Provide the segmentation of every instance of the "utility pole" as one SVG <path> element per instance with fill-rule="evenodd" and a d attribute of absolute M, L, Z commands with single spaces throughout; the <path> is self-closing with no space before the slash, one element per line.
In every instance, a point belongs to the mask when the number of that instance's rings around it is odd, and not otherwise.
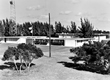
<path fill-rule="evenodd" d="M 51 57 L 51 30 L 50 19 L 50 12 L 49 14 L 49 57 Z"/>
<path fill-rule="evenodd" d="M 33 46 L 34 44 L 33 32 L 34 28 L 33 30 L 33 25 L 32 27 L 32 42 Z"/>

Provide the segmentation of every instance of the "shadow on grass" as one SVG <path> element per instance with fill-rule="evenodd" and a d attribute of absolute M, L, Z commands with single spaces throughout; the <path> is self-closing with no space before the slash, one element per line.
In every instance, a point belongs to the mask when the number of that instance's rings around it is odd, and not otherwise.
<path fill-rule="evenodd" d="M 96 73 L 106 75 L 108 74 L 108 71 L 105 71 L 102 66 L 91 64 L 86 65 L 84 64 L 73 63 L 62 61 L 61 62 L 57 62 L 63 64 L 64 66 L 70 68 L 83 71 L 87 71 Z M 68 58 L 71 59 L 72 59 L 72 57 Z"/>
<path fill-rule="evenodd" d="M 11 69 L 11 67 L 7 65 L 0 65 L 0 70 L 7 69 Z"/>
<path fill-rule="evenodd" d="M 16 71 L 15 64 L 12 62 L 5 62 L 4 65 L 0 65 L 0 70 L 9 69 L 15 69 Z M 26 65 L 24 64 L 26 63 L 22 63 L 23 67 L 22 66 L 21 70 L 25 70 Z M 19 71 L 20 67 L 21 63 L 16 63 L 16 64 L 18 68 Z M 34 66 L 36 64 L 32 63 L 31 63 L 30 67 Z"/>

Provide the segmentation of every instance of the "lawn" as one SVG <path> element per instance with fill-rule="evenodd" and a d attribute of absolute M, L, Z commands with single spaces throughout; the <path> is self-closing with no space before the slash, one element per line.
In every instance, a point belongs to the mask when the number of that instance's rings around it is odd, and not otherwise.
<path fill-rule="evenodd" d="M 48 46 L 38 45 L 36 46 L 40 47 L 43 50 L 44 54 L 44 56 L 38 59 L 33 61 L 33 62 L 35 65 L 36 66 L 32 66 L 29 73 L 24 72 L 20 75 L 17 74 L 17 73 L 7 69 L 0 70 L 0 80 L 110 80 L 110 76 L 108 75 L 104 75 L 91 72 L 79 70 L 74 69 L 64 66 L 64 64 L 60 62 L 72 63 L 71 64 L 73 63 L 69 57 L 73 57 L 74 55 L 74 54 L 69 52 L 70 47 L 56 46 L 52 46 L 52 57 L 50 58 L 48 57 L 49 53 L 48 50 Z M 16 44 L 0 44 L 0 55 L 2 56 L 4 51 L 6 50 L 8 46 L 16 46 Z"/>

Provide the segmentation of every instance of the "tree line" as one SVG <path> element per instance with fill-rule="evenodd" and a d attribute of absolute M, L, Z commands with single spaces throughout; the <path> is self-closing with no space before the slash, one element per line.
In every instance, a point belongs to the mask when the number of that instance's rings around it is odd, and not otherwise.
<path fill-rule="evenodd" d="M 81 26 L 77 26 L 75 22 L 71 21 L 71 25 L 69 26 L 65 26 L 60 23 L 62 22 L 57 22 L 56 20 L 55 25 L 54 27 L 51 23 L 50 28 L 51 26 L 50 30 L 51 28 L 51 35 L 56 36 L 56 33 L 71 33 L 76 34 L 75 36 L 87 38 L 88 36 L 88 38 L 93 36 L 93 34 L 109 33 L 109 31 L 99 30 L 94 30 L 94 26 L 90 22 L 89 20 L 84 18 L 83 20 L 81 17 L 80 22 L 81 20 Z M 47 36 L 49 35 L 49 24 L 46 22 L 42 23 L 44 22 L 35 21 L 37 22 L 26 22 L 22 24 L 16 24 L 17 30 L 17 34 L 15 35 L 14 36 Z M 11 26 L 13 25 L 11 25 L 13 22 L 11 20 L 7 19 L 4 20 L 4 19 L 0 21 L 0 35 L 3 36 L 13 36 L 12 34 L 11 33 Z"/>

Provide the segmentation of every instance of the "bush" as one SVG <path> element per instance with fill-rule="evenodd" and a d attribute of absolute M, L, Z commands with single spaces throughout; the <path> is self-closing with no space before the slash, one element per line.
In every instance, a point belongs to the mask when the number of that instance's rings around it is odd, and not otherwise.
<path fill-rule="evenodd" d="M 110 46 L 110 41 L 109 42 L 108 40 L 107 45 Z"/>
<path fill-rule="evenodd" d="M 29 50 L 30 53 L 34 53 L 36 55 L 33 57 L 42 57 L 43 55 L 43 53 L 41 49 L 36 47 L 37 46 L 35 46 L 31 44 L 27 44 L 21 43 L 23 44 L 19 44 L 17 47 L 18 49 L 22 49 L 24 51 Z"/>
<path fill-rule="evenodd" d="M 77 51 L 80 47 L 75 47 L 77 48 L 71 48 L 70 51 L 72 53 Z"/>
<path fill-rule="evenodd" d="M 17 48 L 15 47 L 7 47 L 9 48 L 5 51 L 2 59 L 3 61 L 8 60 L 18 60 L 19 58 L 19 53 Z"/>
<path fill-rule="evenodd" d="M 87 44 L 83 44 L 83 46 L 79 48 L 76 48 L 70 49 L 70 52 L 73 52 L 77 55 L 75 57 L 81 58 L 78 60 L 82 60 L 82 58 L 85 62 L 85 65 L 89 65 L 92 64 L 97 66 L 101 65 L 99 66 L 103 66 L 102 70 L 103 69 L 105 70 L 109 70 L 110 67 L 110 46 L 106 44 L 104 44 L 101 42 L 94 42 L 93 44 L 91 43 Z M 109 66 L 107 66 L 108 64 Z M 74 62 L 74 59 L 73 60 Z"/>
<path fill-rule="evenodd" d="M 16 60 L 20 59 L 19 58 L 19 52 L 17 48 L 15 47 L 8 47 L 8 48 L 5 52 L 2 59 L 3 61 L 8 60 L 12 61 L 15 65 L 15 68 L 14 69 L 18 70 L 18 68 L 15 61 Z"/>
<path fill-rule="evenodd" d="M 41 49 L 36 47 L 37 46 L 31 45 L 33 44 L 29 44 L 21 43 L 23 44 L 18 44 L 18 46 L 16 47 L 8 47 L 8 48 L 5 52 L 2 59 L 2 60 L 6 61 L 4 60 L 13 61 L 15 64 L 15 69 L 18 70 L 22 70 L 20 69 L 25 66 L 23 65 L 25 62 L 26 68 L 29 68 L 34 58 L 35 59 L 36 59 L 43 56 L 43 53 Z M 20 67 L 17 66 L 15 60 L 20 60 L 20 65 L 21 63 Z"/>

